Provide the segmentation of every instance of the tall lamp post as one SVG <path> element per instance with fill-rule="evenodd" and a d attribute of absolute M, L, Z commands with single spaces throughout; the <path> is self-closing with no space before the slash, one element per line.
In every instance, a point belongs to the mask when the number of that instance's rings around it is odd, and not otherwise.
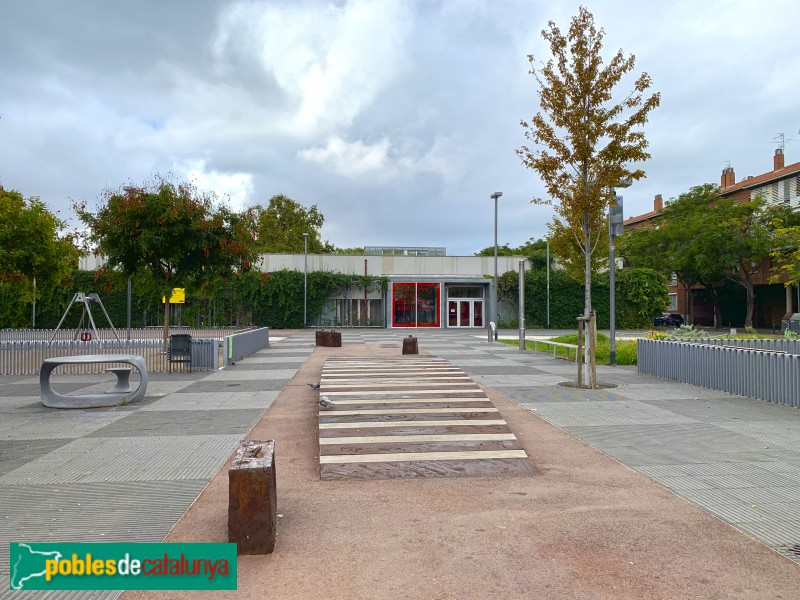
<path fill-rule="evenodd" d="M 308 245 L 308 232 L 303 233 L 304 241 L 304 328 L 307 327 L 307 267 Z"/>
<path fill-rule="evenodd" d="M 498 338 L 499 313 L 497 288 L 498 282 L 498 238 L 497 234 L 498 214 L 498 199 L 502 196 L 502 192 L 496 192 L 490 195 L 490 198 L 494 199 L 494 280 L 493 303 L 493 307 L 495 315 L 495 334 L 494 336 L 495 342 Z"/>
<path fill-rule="evenodd" d="M 616 195 L 616 205 L 609 207 L 609 258 L 610 316 L 610 365 L 616 365 L 615 314 L 615 238 L 623 233 L 623 197 Z M 628 188 L 631 184 L 631 180 L 625 180 L 618 183 L 615 188 Z"/>

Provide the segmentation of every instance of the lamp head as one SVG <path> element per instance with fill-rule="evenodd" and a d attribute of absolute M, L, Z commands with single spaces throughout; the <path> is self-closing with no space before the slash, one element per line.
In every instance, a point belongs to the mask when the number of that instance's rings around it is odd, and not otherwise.
<path fill-rule="evenodd" d="M 491 193 L 490 198 L 497 200 L 500 197 L 502 196 L 502 192 L 496 192 L 492 194 Z"/>

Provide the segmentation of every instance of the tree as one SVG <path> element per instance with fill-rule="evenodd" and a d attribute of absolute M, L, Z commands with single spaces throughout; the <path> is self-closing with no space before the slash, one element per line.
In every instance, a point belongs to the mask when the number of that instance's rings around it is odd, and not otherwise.
<path fill-rule="evenodd" d="M 126 276 L 136 278 L 139 284 L 165 297 L 164 328 L 164 342 L 166 346 L 169 333 L 169 300 L 172 288 L 186 288 L 188 293 L 209 293 L 221 280 L 237 271 L 242 272 L 250 269 L 256 257 L 253 231 L 254 219 L 251 213 L 236 213 L 223 206 L 215 206 L 213 194 L 200 192 L 192 184 L 172 182 L 157 176 L 152 183 L 143 187 L 125 187 L 118 191 L 105 193 L 104 202 L 95 213 L 90 212 L 84 202 L 75 206 L 78 217 L 89 227 L 88 239 L 105 258 L 110 269 L 118 269 Z"/>
<path fill-rule="evenodd" d="M 800 214 L 793 213 L 790 219 L 784 218 L 776 218 L 773 224 L 775 228 L 773 248 L 770 255 L 779 265 L 779 269 L 786 278 L 785 286 L 800 285 L 800 221 Z M 780 277 L 774 274 L 770 279 L 772 283 L 776 283 Z"/>
<path fill-rule="evenodd" d="M 711 276 L 722 274 L 724 278 L 741 286 L 745 289 L 747 301 L 746 308 L 745 327 L 752 327 L 755 301 L 755 285 L 753 281 L 753 275 L 774 249 L 775 223 L 792 219 L 791 210 L 783 205 L 770 205 L 764 198 L 759 196 L 749 202 L 739 204 L 732 198 L 719 199 L 712 210 L 707 211 L 711 226 L 701 240 L 700 247 L 701 251 L 696 259 L 701 271 Z"/>
<path fill-rule="evenodd" d="M 644 171 L 628 166 L 649 158 L 645 136 L 638 129 L 646 123 L 649 113 L 660 104 L 660 95 L 656 93 L 644 99 L 643 93 L 651 86 L 650 76 L 643 72 L 634 83 L 632 91 L 620 100 L 614 99 L 613 92 L 623 77 L 635 67 L 634 55 L 625 58 L 620 49 L 605 67 L 601 55 L 604 30 L 596 28 L 593 15 L 582 6 L 565 36 L 552 20 L 541 34 L 549 43 L 553 58 L 538 68 L 532 55 L 528 56 L 532 73 L 539 85 L 541 111 L 529 122 L 521 121 L 527 139 L 536 144 L 534 148 L 524 145 L 517 152 L 525 166 L 536 171 L 544 182 L 549 198 L 534 198 L 533 203 L 554 205 L 558 216 L 574 237 L 584 259 L 584 313 L 588 316 L 592 310 L 591 295 L 592 256 L 603 233 L 606 209 L 614 199 L 614 187 L 624 180 L 638 180 L 645 176 Z"/>
<path fill-rule="evenodd" d="M 271 197 L 268 208 L 260 206 L 255 207 L 257 218 L 257 246 L 260 252 L 277 253 L 304 253 L 304 233 L 308 233 L 308 252 L 316 254 L 325 253 L 326 247 L 321 240 L 320 230 L 324 222 L 324 217 L 315 204 L 307 208 L 282 194 Z"/>
<path fill-rule="evenodd" d="M 722 271 L 710 272 L 699 259 L 704 249 L 702 243 L 707 231 L 715 225 L 710 220 L 709 206 L 718 200 L 718 186 L 711 184 L 704 184 L 691 189 L 668 202 L 659 218 L 655 220 L 653 229 L 627 231 L 619 240 L 619 250 L 627 266 L 650 268 L 662 273 L 668 277 L 674 273 L 678 281 L 690 292 L 696 284 L 704 284 L 712 293 L 718 286 Z M 693 303 L 689 302 L 689 322 L 694 322 Z"/>
<path fill-rule="evenodd" d="M 549 233 L 548 238 L 551 247 L 551 251 L 569 276 L 579 282 L 584 280 L 585 274 L 585 260 L 582 247 L 578 243 L 571 229 L 556 216 L 547 225 Z M 608 266 L 609 252 L 609 242 L 607 220 L 604 218 L 598 230 L 596 243 L 591 255 L 591 268 L 593 273 L 599 269 Z"/>
<path fill-rule="evenodd" d="M 80 251 L 75 245 L 73 235 L 65 232 L 65 223 L 49 210 L 39 198 L 24 199 L 20 191 L 7 191 L 0 187 L 0 283 L 13 289 L 14 295 L 24 301 L 32 301 L 34 297 L 33 280 L 38 284 L 56 284 L 66 277 L 77 267 Z"/>

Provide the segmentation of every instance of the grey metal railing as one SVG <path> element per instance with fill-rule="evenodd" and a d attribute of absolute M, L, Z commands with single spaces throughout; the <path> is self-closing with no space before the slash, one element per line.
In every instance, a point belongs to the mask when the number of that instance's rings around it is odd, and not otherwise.
<path fill-rule="evenodd" d="M 638 339 L 637 344 L 637 355 L 638 372 L 699 386 L 795 407 L 800 407 L 800 355 L 779 350 L 720 346 L 704 342 L 698 343 Z"/>
<path fill-rule="evenodd" d="M 730 347 L 751 348 L 755 349 L 779 351 L 800 355 L 800 340 L 782 339 L 753 339 L 751 340 L 705 339 L 699 340 L 690 340 L 691 343 L 696 343 L 720 346 Z"/>
<path fill-rule="evenodd" d="M 236 361 L 241 359 L 269 346 L 269 328 L 265 327 L 246 332 L 240 333 L 225 337 L 223 341 L 224 365 L 227 366 Z"/>
<path fill-rule="evenodd" d="M 45 359 L 60 356 L 97 354 L 132 354 L 144 356 L 149 372 L 168 372 L 167 358 L 162 341 L 158 339 L 153 340 L 111 341 L 63 341 L 57 340 L 52 342 L 40 341 L 0 341 L 0 375 L 37 375 Z M 219 339 L 192 338 L 192 368 L 198 370 L 215 370 L 219 368 Z M 103 372 L 110 364 L 91 364 L 87 365 L 66 365 L 59 368 L 59 373 L 67 373 L 74 374 Z"/>
<path fill-rule="evenodd" d="M 0 341 L 49 341 L 54 333 L 55 329 L 0 329 Z M 170 334 L 188 334 L 195 338 L 211 338 L 219 340 L 228 335 L 247 330 L 247 328 L 224 327 L 218 328 L 194 328 L 175 326 L 170 326 Z M 160 325 L 151 327 L 139 328 L 131 328 L 131 340 L 144 340 L 163 339 L 163 329 Z M 76 337 L 76 328 L 63 328 L 58 331 L 54 340 L 67 341 L 73 341 Z M 98 329 L 100 340 L 116 340 L 111 329 Z M 128 330 L 123 327 L 116 330 L 120 338 L 126 341 Z"/>

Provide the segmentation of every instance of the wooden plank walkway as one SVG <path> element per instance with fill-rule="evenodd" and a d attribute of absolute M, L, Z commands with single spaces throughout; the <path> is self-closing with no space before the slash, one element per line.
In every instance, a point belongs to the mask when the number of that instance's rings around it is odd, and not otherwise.
<path fill-rule="evenodd" d="M 327 359 L 322 372 L 320 395 L 328 396 L 335 405 L 319 412 L 320 474 L 322 479 L 377 479 L 409 477 L 531 475 L 535 472 L 532 463 L 498 410 L 480 388 L 463 371 L 442 359 L 426 356 L 402 356 L 382 358 L 331 357 Z"/>

